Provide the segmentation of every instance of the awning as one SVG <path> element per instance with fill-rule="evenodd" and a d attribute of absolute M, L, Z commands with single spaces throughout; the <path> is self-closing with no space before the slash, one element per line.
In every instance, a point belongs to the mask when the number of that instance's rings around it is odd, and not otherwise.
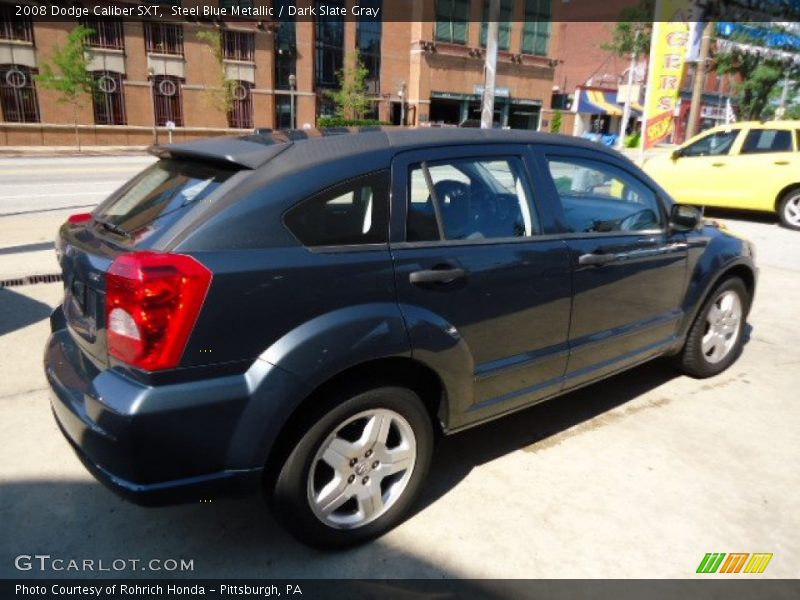
<path fill-rule="evenodd" d="M 622 104 L 617 103 L 617 92 L 613 91 L 595 90 L 583 89 L 579 91 L 577 108 L 577 112 L 581 113 L 598 114 L 605 114 L 613 116 L 622 116 L 624 108 Z M 631 117 L 636 118 L 640 117 L 643 112 L 643 107 L 638 101 L 634 100 L 630 106 L 630 111 Z"/>

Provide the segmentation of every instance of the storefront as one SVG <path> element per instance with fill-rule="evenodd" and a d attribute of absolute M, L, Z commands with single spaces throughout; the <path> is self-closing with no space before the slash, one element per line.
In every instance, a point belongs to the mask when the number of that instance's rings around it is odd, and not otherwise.
<path fill-rule="evenodd" d="M 481 119 L 483 86 L 475 86 L 475 92 L 471 94 L 464 94 L 445 92 L 431 92 L 431 97 L 429 123 L 436 126 L 458 126 L 466 121 L 478 123 Z M 508 88 L 497 88 L 495 96 L 494 122 L 495 127 L 536 130 L 539 125 L 542 104 L 542 100 L 513 98 L 510 94 Z"/>
<path fill-rule="evenodd" d="M 596 137 L 611 145 L 615 142 L 620 130 L 624 107 L 622 103 L 618 102 L 618 91 L 614 89 L 587 87 L 577 87 L 575 93 L 575 99 L 572 105 L 572 109 L 576 114 L 573 135 L 584 137 Z M 634 99 L 630 106 L 630 118 L 627 131 L 628 135 L 636 130 L 644 109 L 638 99 Z"/>

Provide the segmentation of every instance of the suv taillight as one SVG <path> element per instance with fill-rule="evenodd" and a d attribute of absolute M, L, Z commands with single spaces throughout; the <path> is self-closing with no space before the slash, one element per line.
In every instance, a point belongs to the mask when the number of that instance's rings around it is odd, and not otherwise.
<path fill-rule="evenodd" d="M 107 272 L 106 318 L 108 354 L 135 367 L 150 371 L 173 368 L 178 365 L 211 283 L 212 273 L 194 258 L 185 255 L 142 251 L 122 255 L 115 260 Z"/>

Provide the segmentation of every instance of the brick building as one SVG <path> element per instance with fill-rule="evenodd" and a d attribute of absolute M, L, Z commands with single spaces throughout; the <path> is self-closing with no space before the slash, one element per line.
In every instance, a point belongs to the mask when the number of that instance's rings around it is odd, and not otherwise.
<path fill-rule="evenodd" d="M 174 22 L 124 19 L 88 19 L 83 23 L 96 31 L 89 41 L 93 57 L 90 68 L 97 82 L 97 92 L 80 105 L 78 117 L 83 144 L 150 144 L 157 133 L 162 140 L 167 136 L 166 124 L 174 122 L 173 138 L 180 140 L 260 127 L 275 128 L 313 126 L 320 115 L 333 113 L 333 104 L 326 92 L 338 86 L 337 74 L 356 48 L 369 72 L 367 83 L 372 102 L 371 116 L 392 123 L 453 125 L 479 116 L 485 47 L 487 0 L 323 0 L 326 5 L 381 7 L 381 19 L 331 18 L 297 18 L 205 21 L 193 18 Z M 57 102 L 57 94 L 36 85 L 34 77 L 42 63 L 49 60 L 55 46 L 63 45 L 76 22 L 47 22 L 14 20 L 0 13 L 0 97 L 2 101 L 1 142 L 7 145 L 68 145 L 73 143 L 72 107 Z M 552 57 L 551 0 L 502 0 L 495 119 L 501 126 L 535 129 L 546 124 L 556 62 Z M 220 31 L 227 79 L 235 82 L 233 107 L 227 112 L 214 103 L 212 89 L 221 85 L 220 70 L 207 36 L 197 35 L 203 31 Z M 219 0 L 219 6 L 315 7 L 316 0 Z M 160 3 L 179 4 L 185 8 L 214 4 L 211 0 Z"/>

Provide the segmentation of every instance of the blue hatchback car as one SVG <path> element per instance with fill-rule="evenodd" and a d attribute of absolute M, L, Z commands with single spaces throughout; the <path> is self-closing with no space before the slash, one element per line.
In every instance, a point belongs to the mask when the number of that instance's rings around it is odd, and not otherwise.
<path fill-rule="evenodd" d="M 398 524 L 415 500 L 428 469 L 436 435 L 457 432 L 602 379 L 656 357 L 670 356 L 685 373 L 702 378 L 722 372 L 739 356 L 756 280 L 751 244 L 703 222 L 697 208 L 675 205 L 662 188 L 621 155 L 581 139 L 519 131 L 370 129 L 265 133 L 157 147 L 158 160 L 87 215 L 74 215 L 60 230 L 56 246 L 66 286 L 63 304 L 54 311 L 44 361 L 57 423 L 89 469 L 110 488 L 139 503 L 158 504 L 262 488 L 287 527 L 307 544 L 336 548 L 365 541 Z"/>

